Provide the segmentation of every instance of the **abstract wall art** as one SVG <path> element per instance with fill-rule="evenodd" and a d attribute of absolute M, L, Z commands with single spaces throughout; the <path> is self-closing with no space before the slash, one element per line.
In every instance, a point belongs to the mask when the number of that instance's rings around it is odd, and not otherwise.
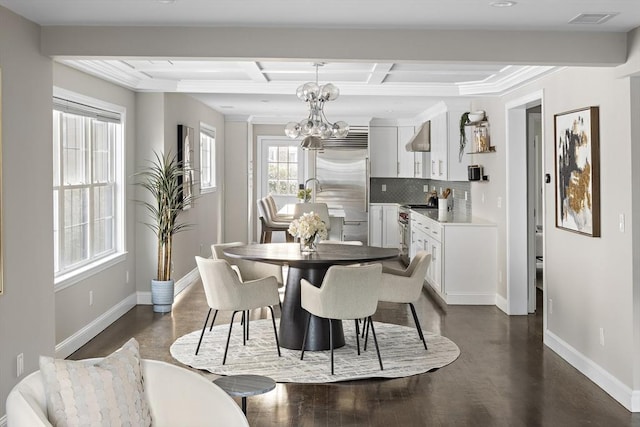
<path fill-rule="evenodd" d="M 593 106 L 557 114 L 554 117 L 556 184 L 556 227 L 593 237 L 600 237 L 600 214 L 599 137 L 599 107 Z"/>

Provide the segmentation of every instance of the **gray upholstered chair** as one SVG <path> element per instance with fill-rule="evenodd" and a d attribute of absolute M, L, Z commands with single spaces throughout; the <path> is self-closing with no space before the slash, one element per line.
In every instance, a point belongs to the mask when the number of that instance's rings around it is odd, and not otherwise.
<path fill-rule="evenodd" d="M 370 264 L 359 266 L 330 266 L 319 288 L 304 279 L 301 279 L 301 305 L 309 314 L 302 345 L 301 360 L 303 359 L 311 315 L 329 319 L 330 325 L 331 374 L 334 375 L 333 334 L 331 333 L 333 320 L 354 320 L 356 331 L 356 339 L 358 355 L 360 354 L 359 335 L 357 319 L 365 318 L 372 331 L 381 370 L 383 366 L 371 316 L 376 312 L 381 282 L 382 264 Z"/>
<path fill-rule="evenodd" d="M 272 232 L 283 231 L 285 234 L 285 239 L 288 243 L 294 241 L 293 237 L 288 232 L 290 221 L 278 221 L 272 214 L 272 212 L 268 205 L 268 201 L 264 198 L 258 200 L 258 207 L 261 224 L 261 234 L 260 243 L 271 243 Z"/>
<path fill-rule="evenodd" d="M 271 216 L 277 221 L 286 222 L 290 222 L 293 218 L 293 214 L 279 214 L 277 205 L 273 196 L 270 194 L 264 197 L 264 198 L 270 211 Z"/>
<path fill-rule="evenodd" d="M 425 339 L 413 303 L 420 298 L 426 273 L 431 260 L 431 255 L 424 251 L 419 251 L 412 259 L 409 265 L 406 269 L 402 270 L 384 266 L 382 272 L 382 283 L 380 292 L 379 301 L 408 304 L 411 310 L 418 334 L 424 345 L 427 350 L 427 344 Z"/>
<path fill-rule="evenodd" d="M 271 314 L 278 353 L 280 357 L 280 351 L 274 313 L 272 306 L 279 303 L 278 286 L 276 278 L 271 276 L 256 280 L 242 282 L 237 274 L 227 261 L 210 259 L 196 256 L 196 261 L 205 292 L 207 303 L 209 308 L 195 354 L 197 355 L 201 344 L 210 315 L 212 310 L 224 310 L 233 311 L 229 328 L 229 332 L 222 363 L 225 364 L 234 318 L 236 313 L 263 307 L 269 307 Z M 243 329 L 243 344 L 245 344 L 246 333 Z"/>

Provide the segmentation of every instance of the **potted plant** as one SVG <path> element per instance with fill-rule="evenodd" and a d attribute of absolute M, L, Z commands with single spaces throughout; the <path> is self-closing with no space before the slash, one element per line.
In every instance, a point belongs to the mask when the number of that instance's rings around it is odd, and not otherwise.
<path fill-rule="evenodd" d="M 142 205 L 146 208 L 150 221 L 145 223 L 155 234 L 157 238 L 157 270 L 156 279 L 151 281 L 153 312 L 167 312 L 171 311 L 174 295 L 174 283 L 171 277 L 173 235 L 186 229 L 190 226 L 177 220 L 185 205 L 190 205 L 192 197 L 183 195 L 183 179 L 187 172 L 183 166 L 174 155 L 169 154 L 161 155 L 154 151 L 155 160 L 151 160 L 145 168 L 136 174 L 138 179 L 136 184 L 147 190 L 152 197 L 152 201 L 141 201 Z"/>

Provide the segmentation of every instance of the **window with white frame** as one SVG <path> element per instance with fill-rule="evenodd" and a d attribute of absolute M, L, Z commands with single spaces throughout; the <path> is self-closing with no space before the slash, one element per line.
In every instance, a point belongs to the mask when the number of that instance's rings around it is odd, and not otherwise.
<path fill-rule="evenodd" d="M 54 97 L 53 104 L 53 173 L 54 225 L 54 263 L 56 280 L 89 269 L 95 264 L 123 252 L 122 224 L 123 188 L 123 127 L 121 113 L 102 108 L 100 101 L 95 101 L 97 105 L 90 105 L 72 100 Z"/>
<path fill-rule="evenodd" d="M 202 193 L 214 191 L 216 187 L 216 132 L 215 128 L 206 125 L 202 123 L 200 125 L 200 188 Z"/>

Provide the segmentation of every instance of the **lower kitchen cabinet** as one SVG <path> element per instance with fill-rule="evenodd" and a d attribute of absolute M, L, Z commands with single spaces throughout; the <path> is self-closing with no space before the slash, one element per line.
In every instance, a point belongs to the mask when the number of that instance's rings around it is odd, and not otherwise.
<path fill-rule="evenodd" d="M 497 276 L 497 233 L 495 224 L 481 222 L 441 223 L 427 216 L 411 211 L 411 234 L 412 238 L 410 255 L 412 256 L 419 250 L 425 250 L 433 257 L 424 279 L 441 299 L 448 304 L 473 305 L 495 305 Z"/>
<path fill-rule="evenodd" d="M 398 204 L 377 204 L 370 204 L 369 219 L 369 245 L 390 248 L 398 248 L 400 243 L 400 231 L 398 221 Z"/>

